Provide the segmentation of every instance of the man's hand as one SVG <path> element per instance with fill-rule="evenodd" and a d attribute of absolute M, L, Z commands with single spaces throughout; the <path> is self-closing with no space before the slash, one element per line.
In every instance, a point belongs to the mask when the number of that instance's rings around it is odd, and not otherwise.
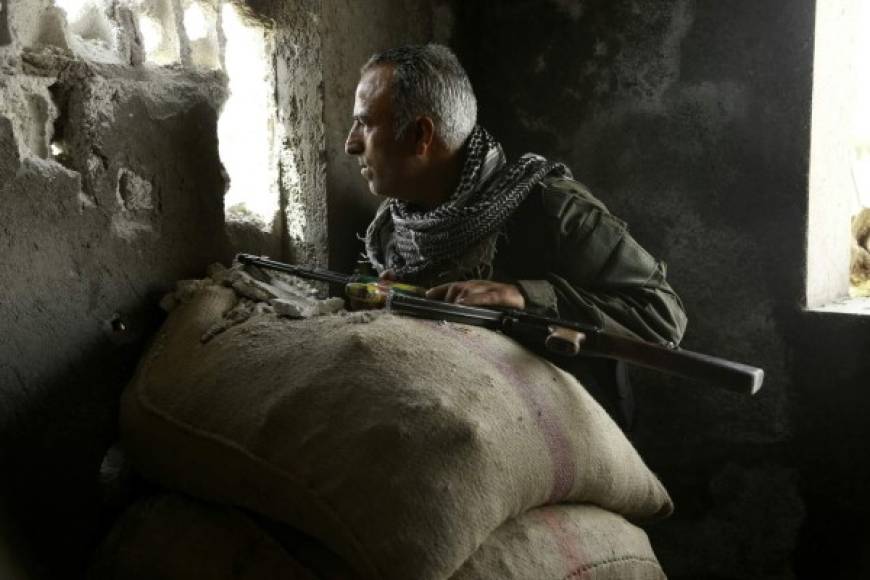
<path fill-rule="evenodd" d="M 440 285 L 429 289 L 426 294 L 427 298 L 467 305 L 498 307 L 505 307 L 520 310 L 525 309 L 525 299 L 518 287 L 514 285 L 483 280 L 470 280 L 468 281 L 456 282 Z"/>

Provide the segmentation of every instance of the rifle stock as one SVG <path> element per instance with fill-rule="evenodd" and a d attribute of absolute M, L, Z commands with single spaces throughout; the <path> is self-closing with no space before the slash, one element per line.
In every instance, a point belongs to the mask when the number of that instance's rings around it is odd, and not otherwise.
<path fill-rule="evenodd" d="M 392 291 L 387 301 L 387 309 L 395 313 L 409 316 L 470 324 L 500 330 L 517 338 L 523 337 L 542 342 L 550 350 L 558 354 L 570 356 L 581 355 L 610 358 L 690 379 L 703 381 L 741 394 L 754 395 L 761 387 L 764 375 L 762 369 L 713 356 L 677 348 L 671 348 L 604 332 L 600 328 L 571 321 L 542 317 L 518 311 L 490 309 L 438 302 Z"/>
<path fill-rule="evenodd" d="M 762 369 L 713 356 L 677 348 L 669 348 L 607 333 L 599 333 L 584 352 L 592 356 L 603 356 L 620 360 L 636 365 L 691 379 L 700 380 L 742 394 L 752 395 L 757 393 L 763 383 L 764 373 Z"/>

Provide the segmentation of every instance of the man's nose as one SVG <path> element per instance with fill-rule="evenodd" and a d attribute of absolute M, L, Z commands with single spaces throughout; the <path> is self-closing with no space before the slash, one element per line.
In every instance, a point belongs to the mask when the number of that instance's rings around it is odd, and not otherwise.
<path fill-rule="evenodd" d="M 345 143 L 345 150 L 346 154 L 355 156 L 360 155 L 363 151 L 362 142 L 357 133 L 355 127 L 350 130 Z"/>

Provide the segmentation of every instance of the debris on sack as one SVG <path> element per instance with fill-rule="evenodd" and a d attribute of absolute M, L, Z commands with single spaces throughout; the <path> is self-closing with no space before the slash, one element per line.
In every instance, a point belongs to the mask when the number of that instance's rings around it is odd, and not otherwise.
<path fill-rule="evenodd" d="M 203 279 L 181 280 L 177 282 L 175 290 L 165 295 L 160 302 L 160 307 L 168 313 L 181 304 L 188 303 L 200 291 L 211 285 L 217 285 L 232 288 L 240 300 L 222 319 L 207 330 L 200 339 L 204 343 L 233 326 L 241 323 L 256 315 L 273 313 L 280 317 L 300 319 L 344 312 L 344 299 L 337 297 L 320 299 L 318 289 L 306 280 L 281 272 L 265 272 L 257 267 L 235 262 L 229 269 L 221 264 L 213 264 L 208 269 L 208 277 Z"/>

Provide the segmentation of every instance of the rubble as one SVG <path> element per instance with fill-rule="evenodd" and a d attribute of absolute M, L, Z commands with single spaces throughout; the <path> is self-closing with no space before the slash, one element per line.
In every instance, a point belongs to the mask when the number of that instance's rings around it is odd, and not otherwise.
<path fill-rule="evenodd" d="M 201 341 L 205 343 L 226 330 L 255 316 L 266 314 L 274 314 L 280 317 L 300 319 L 343 313 L 346 303 L 341 297 L 317 298 L 321 291 L 307 280 L 281 272 L 266 272 L 253 266 L 240 264 L 236 262 L 229 269 L 216 262 L 208 268 L 208 277 L 203 279 L 183 280 L 178 281 L 174 290 L 163 297 L 160 302 L 161 308 L 168 313 L 181 304 L 189 303 L 200 291 L 209 286 L 216 285 L 233 288 L 239 301 L 220 321 L 212 326 L 203 334 Z"/>

